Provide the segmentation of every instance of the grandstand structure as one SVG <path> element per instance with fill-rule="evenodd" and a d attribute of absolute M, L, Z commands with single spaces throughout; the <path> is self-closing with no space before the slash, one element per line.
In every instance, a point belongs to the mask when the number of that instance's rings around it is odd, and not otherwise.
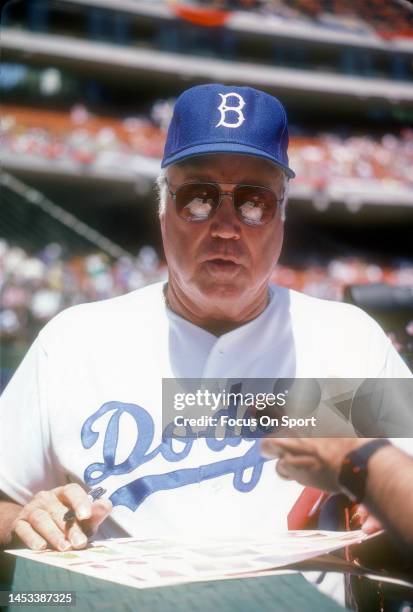
<path fill-rule="evenodd" d="M 0 172 L 0 184 L 2 191 L 2 205 L 0 209 L 0 224 L 6 231 L 9 239 L 25 248 L 28 252 L 39 251 L 46 244 L 58 243 L 66 254 L 87 252 L 92 249 L 97 250 L 111 258 L 116 259 L 124 257 L 129 258 L 133 257 L 130 253 L 47 198 L 37 190 L 26 185 L 6 172 Z"/>
<path fill-rule="evenodd" d="M 302 237 L 287 239 L 286 256 L 315 244 L 329 253 L 351 237 L 355 248 L 381 249 L 391 227 L 400 257 L 408 254 L 406 220 L 413 220 L 413 151 L 413 42 L 413 10 L 406 0 L 354 2 L 352 12 L 343 0 L 314 0 L 194 3 L 169 0 L 16 0 L 8 5 L 2 15 L 3 79 L 3 127 L 2 162 L 4 168 L 130 250 L 148 241 L 159 247 L 153 184 L 159 168 L 168 117 L 174 98 L 189 85 L 212 81 L 252 85 L 279 96 L 289 111 L 291 127 L 291 158 L 298 177 L 291 185 L 289 223 Z M 303 234 L 304 225 L 310 233 L 307 240 Z M 382 248 L 392 253 L 393 244 Z M 328 237 L 314 241 L 314 235 Z"/>

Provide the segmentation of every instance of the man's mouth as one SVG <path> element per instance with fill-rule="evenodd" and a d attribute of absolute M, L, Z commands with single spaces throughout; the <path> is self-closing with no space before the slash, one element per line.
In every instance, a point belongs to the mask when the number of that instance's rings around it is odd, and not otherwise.
<path fill-rule="evenodd" d="M 205 263 L 209 271 L 214 274 L 232 275 L 238 271 L 241 265 L 235 258 L 227 257 L 214 257 L 214 258 L 207 259 Z"/>
<path fill-rule="evenodd" d="M 214 258 L 207 261 L 209 261 L 221 265 L 225 266 L 226 265 L 230 267 L 231 266 L 235 265 L 239 265 L 237 262 L 232 259 L 216 258 Z"/>
<path fill-rule="evenodd" d="M 235 264 L 240 265 L 240 261 L 239 257 L 234 254 L 213 254 L 206 258 L 206 261 L 210 261 L 222 263 L 231 263 Z"/>

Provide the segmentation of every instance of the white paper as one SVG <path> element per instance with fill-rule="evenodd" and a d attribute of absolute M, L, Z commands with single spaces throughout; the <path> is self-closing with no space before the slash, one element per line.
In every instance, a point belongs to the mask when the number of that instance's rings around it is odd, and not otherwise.
<path fill-rule="evenodd" d="M 170 540 L 160 539 L 119 538 L 93 542 L 87 549 L 76 551 L 60 552 L 48 550 L 39 552 L 27 549 L 7 550 L 11 554 L 101 579 L 138 588 L 147 588 L 201 581 L 256 576 L 282 567 L 336 550 L 345 546 L 361 542 L 369 537 L 361 531 L 341 532 L 303 530 L 272 534 L 266 539 L 221 540 L 184 544 Z M 288 573 L 290 570 L 283 570 L 279 573 Z"/>

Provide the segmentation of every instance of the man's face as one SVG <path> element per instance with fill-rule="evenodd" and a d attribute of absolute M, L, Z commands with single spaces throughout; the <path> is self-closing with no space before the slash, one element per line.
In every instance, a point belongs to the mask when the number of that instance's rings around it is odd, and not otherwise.
<path fill-rule="evenodd" d="M 220 310 L 230 304 L 237 304 L 239 309 L 251 302 L 265 290 L 271 273 L 279 257 L 283 239 L 283 223 L 279 206 L 274 217 L 268 224 L 261 226 L 248 226 L 238 219 L 230 196 L 224 194 L 220 205 L 211 218 L 202 222 L 189 222 L 178 216 L 172 196 L 168 195 L 166 210 L 161 217 L 161 227 L 170 280 L 179 292 L 193 302 L 205 305 L 210 312 L 214 305 Z M 234 154 L 214 154 L 169 167 L 167 173 L 168 183 L 173 193 L 182 183 L 198 181 L 219 183 L 221 191 L 232 192 L 236 184 L 260 185 L 272 189 L 278 200 L 282 198 L 284 186 L 282 173 L 272 162 L 250 156 Z"/>

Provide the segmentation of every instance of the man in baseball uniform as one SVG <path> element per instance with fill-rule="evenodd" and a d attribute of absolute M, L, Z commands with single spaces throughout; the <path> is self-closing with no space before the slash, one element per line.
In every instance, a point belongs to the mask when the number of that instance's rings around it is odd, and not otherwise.
<path fill-rule="evenodd" d="M 162 378 L 230 379 L 316 377 L 354 378 L 407 377 L 411 374 L 379 326 L 363 312 L 353 306 L 317 299 L 268 283 L 282 247 L 288 183 L 294 176 L 287 159 L 288 129 L 285 111 L 278 99 L 252 88 L 209 84 L 188 89 L 178 99 L 168 133 L 159 181 L 161 227 L 170 279 L 113 299 L 76 306 L 60 313 L 40 333 L 4 393 L 0 413 L 0 543 L 6 547 L 14 535 L 27 546 L 37 550 L 50 546 L 58 550 L 86 547 L 87 535 L 99 529 L 99 535 L 165 536 L 179 538 L 257 535 L 287 529 L 287 518 L 302 490 L 300 484 L 279 478 L 272 462 L 261 457 L 258 440 L 243 438 L 163 439 L 162 434 Z M 84 490 L 99 486 L 106 488 L 106 497 L 92 504 Z M 68 525 L 62 519 L 68 509 L 73 509 L 77 518 Z"/>

